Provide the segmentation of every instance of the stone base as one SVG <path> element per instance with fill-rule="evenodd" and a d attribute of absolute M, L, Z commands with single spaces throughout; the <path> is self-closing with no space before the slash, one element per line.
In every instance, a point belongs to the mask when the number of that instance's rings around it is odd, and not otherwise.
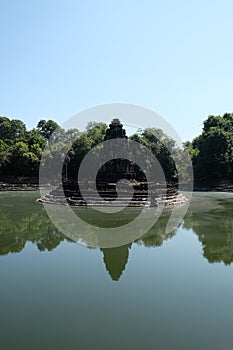
<path fill-rule="evenodd" d="M 182 204 L 188 201 L 186 197 L 177 191 L 177 189 L 173 186 L 162 183 L 154 183 L 138 182 L 134 181 L 122 183 L 119 191 L 117 183 L 101 182 L 96 185 L 95 183 L 87 181 L 83 186 L 85 188 L 85 192 L 81 194 L 77 183 L 64 183 L 63 186 L 59 186 L 38 200 L 45 203 L 68 205 L 74 206 L 97 207 L 102 207 L 106 206 L 113 207 L 155 207 L 161 204 L 169 206 L 176 204 Z M 150 195 L 148 195 L 148 185 L 150 189 Z M 98 196 L 96 193 L 96 186 L 98 190 Z"/>

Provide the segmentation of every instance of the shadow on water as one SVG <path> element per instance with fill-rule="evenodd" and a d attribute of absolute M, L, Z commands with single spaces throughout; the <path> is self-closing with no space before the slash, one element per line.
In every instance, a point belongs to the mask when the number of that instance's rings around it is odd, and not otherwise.
<path fill-rule="evenodd" d="M 0 199 L 0 255 L 6 255 L 10 253 L 18 253 L 23 250 L 27 242 L 30 242 L 37 246 L 38 250 L 42 251 L 46 250 L 51 251 L 58 247 L 64 241 L 73 242 L 61 234 L 58 230 L 51 222 L 42 206 L 33 202 L 37 194 L 19 193 L 17 194 L 1 194 Z M 216 195 L 195 194 L 191 205 L 181 225 L 181 228 L 192 231 L 197 236 L 203 247 L 203 256 L 211 263 L 222 262 L 227 265 L 233 263 L 233 222 L 232 218 L 233 204 L 233 195 Z M 103 261 L 109 274 L 114 281 L 118 281 L 126 268 L 129 258 L 129 254 L 132 243 L 127 245 L 115 248 L 104 248 L 100 249 L 103 255 Z M 176 234 L 176 230 L 168 234 L 164 233 L 169 216 L 164 215 L 148 233 L 133 243 L 138 245 L 142 245 L 146 247 L 159 247 L 163 245 L 163 242 L 171 238 Z"/>

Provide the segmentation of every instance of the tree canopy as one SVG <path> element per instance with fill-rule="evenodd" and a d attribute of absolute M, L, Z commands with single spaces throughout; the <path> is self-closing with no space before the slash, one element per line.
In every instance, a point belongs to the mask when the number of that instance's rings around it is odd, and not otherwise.
<path fill-rule="evenodd" d="M 208 182 L 217 181 L 221 179 L 225 179 L 232 180 L 233 168 L 233 114 L 227 113 L 222 116 L 215 116 L 211 115 L 204 121 L 202 133 L 189 144 L 189 150 L 193 161 L 194 175 L 196 180 L 203 181 L 203 180 Z"/>
<path fill-rule="evenodd" d="M 57 123 L 51 119 L 47 121 L 43 119 L 38 122 L 36 127 L 31 130 L 27 130 L 26 126 L 20 119 L 13 119 L 3 116 L 0 119 L 0 173 L 2 179 L 10 177 L 38 177 L 41 158 L 45 145 L 49 145 L 46 149 L 46 157 L 47 161 L 62 159 L 66 156 L 67 150 L 67 141 L 72 144 L 68 152 L 68 172 L 69 178 L 77 177 L 77 171 L 85 155 L 94 147 L 104 141 L 104 138 L 107 127 L 106 123 L 100 122 L 90 121 L 83 132 L 76 129 L 63 130 Z M 203 128 L 202 133 L 191 141 L 187 141 L 184 146 L 188 151 L 192 159 L 195 181 L 199 182 L 203 181 L 211 183 L 215 181 L 226 180 L 232 181 L 233 171 L 233 113 L 226 113 L 222 116 L 218 116 L 210 115 L 203 123 Z M 183 149 L 177 147 L 174 140 L 171 139 L 160 130 L 155 128 L 149 128 L 139 131 L 128 138 L 140 143 L 151 151 L 156 156 L 162 167 L 167 180 L 172 181 L 176 179 L 178 170 L 182 175 L 185 182 L 189 170 L 184 161 L 187 156 Z"/>

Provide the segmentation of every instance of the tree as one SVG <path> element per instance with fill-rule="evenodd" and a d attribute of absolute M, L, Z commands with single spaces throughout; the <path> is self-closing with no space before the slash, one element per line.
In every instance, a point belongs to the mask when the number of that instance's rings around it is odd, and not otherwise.
<path fill-rule="evenodd" d="M 41 136 L 48 140 L 55 130 L 59 128 L 59 126 L 55 121 L 49 120 L 48 121 L 44 120 L 40 120 L 37 125 L 37 129 L 38 129 Z"/>
<path fill-rule="evenodd" d="M 7 170 L 8 175 L 19 176 L 38 176 L 39 165 L 40 161 L 40 157 L 30 150 L 28 144 L 22 141 L 17 141 L 12 148 L 12 150 L 11 155 L 9 159 L 10 161 Z M 37 148 L 36 144 L 32 147 Z"/>
<path fill-rule="evenodd" d="M 11 126 L 11 122 L 9 118 L 5 117 L 0 117 L 0 139 L 1 139 L 5 142 L 10 140 Z"/>
<path fill-rule="evenodd" d="M 233 130 L 233 114 L 226 113 L 222 116 L 209 116 L 204 122 L 202 134 L 195 138 L 192 142 L 192 146 L 189 147 L 193 159 L 194 175 L 196 180 L 215 181 L 222 179 L 231 179 L 233 172 L 233 138 L 232 134 Z"/>
<path fill-rule="evenodd" d="M 24 123 L 20 120 L 16 119 L 10 120 L 9 118 L 5 117 L 0 117 L 0 139 L 1 139 L 6 143 L 11 145 L 15 142 L 17 141 L 24 140 L 26 131 L 26 127 Z"/>
<path fill-rule="evenodd" d="M 24 140 L 26 132 L 26 127 L 24 123 L 20 120 L 15 119 L 11 120 L 11 124 L 10 135 L 11 140 L 20 141 L 20 140 Z"/>
<path fill-rule="evenodd" d="M 9 160 L 10 152 L 9 148 L 6 143 L 2 140 L 0 138 L 0 167 L 4 164 Z"/>
<path fill-rule="evenodd" d="M 44 148 L 46 144 L 46 140 L 45 137 L 41 136 L 39 130 L 34 128 L 34 129 L 31 130 L 26 132 L 25 138 L 27 143 L 29 146 L 30 149 L 34 144 L 38 145 L 42 150 Z"/>
<path fill-rule="evenodd" d="M 102 122 L 95 122 L 91 121 L 93 122 L 89 122 L 86 127 L 86 133 L 87 137 L 91 140 L 92 147 L 94 147 L 100 143 L 103 142 L 105 134 L 107 128 L 107 124 L 106 124 Z"/>
<path fill-rule="evenodd" d="M 169 151 L 175 151 L 175 141 L 167 136 L 161 129 L 153 128 L 147 128 L 138 133 L 133 135 L 129 138 L 132 140 L 140 143 L 152 152 L 152 154 L 156 157 L 160 164 L 163 170 L 165 177 L 167 181 L 174 181 L 177 173 L 174 161 Z M 149 165 L 152 166 L 152 164 Z"/>

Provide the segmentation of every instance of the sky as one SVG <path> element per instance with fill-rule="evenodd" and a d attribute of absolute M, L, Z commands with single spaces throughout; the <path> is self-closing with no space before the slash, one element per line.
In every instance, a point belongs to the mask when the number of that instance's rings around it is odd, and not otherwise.
<path fill-rule="evenodd" d="M 0 115 L 23 120 L 29 129 L 34 128 L 40 119 L 52 119 L 60 123 L 80 111 L 99 104 L 122 102 L 134 104 L 154 110 L 165 118 L 176 130 L 184 141 L 191 140 L 201 132 L 203 122 L 207 116 L 233 112 L 233 28 L 232 24 L 233 4 L 232 0 L 198 0 L 194 1 L 180 0 L 107 0 L 74 0 L 7 1 L 0 0 Z"/>

